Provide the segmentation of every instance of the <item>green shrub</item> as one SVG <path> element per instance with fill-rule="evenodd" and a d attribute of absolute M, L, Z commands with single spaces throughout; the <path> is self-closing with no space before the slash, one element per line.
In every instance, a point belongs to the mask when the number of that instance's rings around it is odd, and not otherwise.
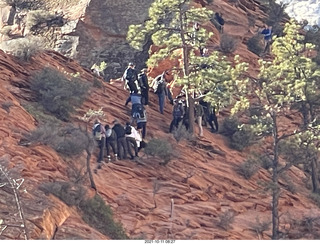
<path fill-rule="evenodd" d="M 85 150 L 88 143 L 88 139 L 87 135 L 83 133 L 80 129 L 76 128 L 71 125 L 68 125 L 64 127 L 60 127 L 54 124 L 45 124 L 39 126 L 33 131 L 24 136 L 26 140 L 32 143 L 38 143 L 52 147 L 55 150 L 59 153 L 64 156 L 70 157 L 78 155 Z"/>
<path fill-rule="evenodd" d="M 184 125 L 181 124 L 183 123 L 179 123 L 178 128 L 174 130 L 173 131 L 173 135 L 177 142 L 179 142 L 184 139 L 188 141 L 192 141 L 194 138 L 192 134 L 188 131 Z"/>
<path fill-rule="evenodd" d="M 55 182 L 45 183 L 39 186 L 40 190 L 41 190 L 47 194 L 50 193 L 62 200 L 65 203 L 69 206 L 76 206 L 83 200 L 86 193 L 86 191 L 82 186 L 68 182 L 63 182 L 57 181 Z"/>
<path fill-rule="evenodd" d="M 237 172 L 241 175 L 246 179 L 250 179 L 259 169 L 259 161 L 254 157 L 249 157 L 247 160 L 240 165 L 238 167 Z"/>
<path fill-rule="evenodd" d="M 255 140 L 255 136 L 254 132 L 250 126 L 244 125 L 242 126 L 241 126 L 239 130 L 232 135 L 230 142 L 230 147 L 236 150 L 241 151 L 245 148 L 251 145 Z"/>
<path fill-rule="evenodd" d="M 61 121 L 59 120 L 54 116 L 45 111 L 45 110 L 41 104 L 35 103 L 24 103 L 22 105 L 28 113 L 32 115 L 40 124 L 52 124 L 59 125 Z"/>
<path fill-rule="evenodd" d="M 153 139 L 149 141 L 145 149 L 144 150 L 145 153 L 150 156 L 155 156 L 160 158 L 163 159 L 163 163 L 166 164 L 170 161 L 173 155 L 173 151 L 172 146 L 170 142 L 164 139 Z"/>
<path fill-rule="evenodd" d="M 228 137 L 230 137 L 240 129 L 238 128 L 240 124 L 239 120 L 235 117 L 229 117 L 224 119 L 221 126 L 220 133 Z"/>
<path fill-rule="evenodd" d="M 103 200 L 99 195 L 95 195 L 94 197 L 88 200 L 82 201 L 79 206 L 82 212 L 82 216 L 85 222 L 102 233 L 108 236 L 112 239 L 122 240 L 123 239 L 128 239 L 128 238 L 121 224 L 114 222 L 113 218 L 113 214 L 111 209 Z"/>
<path fill-rule="evenodd" d="M 254 53 L 259 56 L 263 51 L 263 48 L 261 42 L 262 44 L 262 36 L 258 34 L 256 35 L 255 35 L 248 40 L 247 44 L 248 50 Z"/>
<path fill-rule="evenodd" d="M 227 34 L 223 34 L 221 37 L 220 44 L 220 48 L 223 53 L 227 54 L 232 53 L 236 50 L 237 44 L 237 40 L 232 37 L 232 36 Z"/>
<path fill-rule="evenodd" d="M 68 121 L 70 114 L 75 111 L 75 106 L 80 106 L 84 100 L 88 93 L 88 85 L 81 81 L 79 78 L 73 77 L 69 80 L 65 75 L 55 70 L 48 68 L 46 68 L 32 77 L 31 84 L 31 88 L 36 94 L 38 100 L 45 109 L 49 112 L 54 115 L 59 119 L 64 121 Z"/>

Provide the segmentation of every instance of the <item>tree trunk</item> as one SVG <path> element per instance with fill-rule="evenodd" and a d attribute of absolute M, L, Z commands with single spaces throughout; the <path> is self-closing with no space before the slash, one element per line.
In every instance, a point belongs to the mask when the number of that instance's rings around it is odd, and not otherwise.
<path fill-rule="evenodd" d="M 86 151 L 87 155 L 86 161 L 87 161 L 86 163 L 87 167 L 87 171 L 89 175 L 89 177 L 91 188 L 93 188 L 96 192 L 97 190 L 94 180 L 91 170 L 90 163 L 91 156 L 91 152 L 88 148 Z"/>
<path fill-rule="evenodd" d="M 317 167 L 317 163 L 316 159 L 313 159 L 311 162 L 311 171 L 312 183 L 313 193 L 317 193 L 319 192 L 318 187 L 318 180 Z"/>
<path fill-rule="evenodd" d="M 302 104 L 301 110 L 302 110 L 301 112 L 303 116 L 303 122 L 304 128 L 307 128 L 309 123 L 309 119 L 307 106 L 306 102 L 303 101 Z"/>
<path fill-rule="evenodd" d="M 272 189 L 272 237 L 273 241 L 278 239 L 279 227 L 279 220 L 278 205 L 280 192 L 278 182 L 278 162 L 279 158 L 278 145 L 278 135 L 277 120 L 277 116 L 275 112 L 274 111 L 272 115 L 273 123 L 273 141 L 274 139 L 273 148 L 274 157 L 273 160 L 273 167 L 272 180 L 273 184 Z"/>

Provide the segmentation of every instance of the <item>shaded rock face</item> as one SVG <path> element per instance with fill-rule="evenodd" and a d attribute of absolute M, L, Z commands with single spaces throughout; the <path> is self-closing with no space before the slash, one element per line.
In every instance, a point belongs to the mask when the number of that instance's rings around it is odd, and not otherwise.
<path fill-rule="evenodd" d="M 90 67 L 95 63 L 100 63 L 102 60 L 109 64 L 105 72 L 106 76 L 105 79 L 108 80 L 111 78 L 120 77 L 129 62 L 136 62 L 138 69 L 142 68 L 147 57 L 149 45 L 147 45 L 142 52 L 138 52 L 130 47 L 126 40 L 128 25 L 142 23 L 147 17 L 148 10 L 153 0 L 139 0 L 133 1 L 117 0 L 119 1 L 110 0 L 106 1 L 92 0 L 87 7 L 84 19 L 79 21 L 74 34 L 79 37 L 79 42 L 77 48 L 77 54 L 76 58 L 83 66 Z"/>

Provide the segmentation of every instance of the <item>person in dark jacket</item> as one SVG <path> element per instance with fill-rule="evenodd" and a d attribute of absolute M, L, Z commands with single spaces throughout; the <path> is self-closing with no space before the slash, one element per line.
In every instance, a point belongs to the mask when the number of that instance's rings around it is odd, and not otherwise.
<path fill-rule="evenodd" d="M 170 127 L 169 132 L 171 133 L 174 127 L 177 129 L 179 125 L 179 124 L 182 120 L 184 115 L 184 110 L 183 105 L 181 100 L 174 99 L 173 102 L 173 112 L 172 110 L 173 119 L 170 125 Z"/>
<path fill-rule="evenodd" d="M 118 120 L 117 119 L 113 121 L 113 129 L 115 132 L 117 136 L 117 143 L 118 153 L 119 159 L 126 159 L 127 157 L 127 144 L 125 136 L 125 131 L 124 127 L 120 124 Z"/>
<path fill-rule="evenodd" d="M 142 139 L 145 139 L 146 133 L 147 117 L 146 109 L 143 107 L 142 106 L 143 110 L 143 116 L 141 116 L 138 118 L 137 119 L 137 128 L 141 135 L 142 135 Z"/>
<path fill-rule="evenodd" d="M 168 94 L 167 87 L 167 83 L 165 77 L 166 72 L 161 73 L 163 74 L 157 76 L 152 83 L 154 84 L 153 86 L 155 94 L 157 94 L 159 99 L 159 109 L 161 114 L 165 113 L 164 112 L 165 101 L 166 97 Z"/>
<path fill-rule="evenodd" d="M 217 117 L 215 111 L 215 106 L 212 106 L 211 103 L 207 102 L 203 100 L 199 100 L 201 101 L 199 102 L 202 106 L 204 111 L 203 121 L 205 122 L 205 126 L 207 122 L 208 122 L 211 128 L 211 132 L 213 133 L 218 132 L 218 122 Z M 214 126 L 213 124 L 214 122 Z"/>
<path fill-rule="evenodd" d="M 272 26 L 269 26 L 269 28 L 266 24 L 264 28 L 261 32 L 264 36 L 264 45 L 265 43 L 264 53 L 269 53 L 270 51 L 270 47 L 272 39 Z"/>
<path fill-rule="evenodd" d="M 143 69 L 142 69 L 140 74 L 138 75 L 138 79 L 141 92 L 142 100 L 142 104 L 144 105 L 148 105 L 149 101 L 149 87 L 147 73 L 147 69 L 145 68 Z"/>
<path fill-rule="evenodd" d="M 111 157 L 110 153 L 111 149 L 110 149 L 111 147 L 114 155 L 115 160 L 117 160 L 118 151 L 117 150 L 117 137 L 116 133 L 109 125 L 105 125 L 106 137 L 106 143 L 107 157 L 109 162 L 111 161 Z"/>
<path fill-rule="evenodd" d="M 224 22 L 225 22 L 222 16 L 222 13 L 220 13 L 216 12 L 215 15 L 215 20 L 217 21 L 218 25 L 218 29 L 220 33 L 223 33 L 224 31 Z"/>
<path fill-rule="evenodd" d="M 98 119 L 96 119 L 92 129 L 93 135 L 98 144 L 100 150 L 99 151 L 99 155 L 97 161 L 99 164 L 98 168 L 101 168 L 101 165 L 100 165 L 103 161 L 104 157 L 105 143 L 105 129 L 102 125 Z"/>
<path fill-rule="evenodd" d="M 138 93 L 138 89 L 137 84 L 138 76 L 137 72 L 133 63 L 129 63 L 128 67 L 125 71 L 122 78 L 125 82 L 125 86 L 128 86 L 130 91 L 130 93 Z"/>

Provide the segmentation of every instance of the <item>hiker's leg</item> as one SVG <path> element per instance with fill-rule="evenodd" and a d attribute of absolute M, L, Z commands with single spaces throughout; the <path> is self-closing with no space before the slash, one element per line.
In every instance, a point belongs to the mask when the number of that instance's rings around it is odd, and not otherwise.
<path fill-rule="evenodd" d="M 173 129 L 173 126 L 177 125 L 176 124 L 175 119 L 174 117 L 170 124 L 169 133 L 171 133 Z"/>
<path fill-rule="evenodd" d="M 165 95 L 165 94 L 164 95 L 163 93 L 158 95 L 159 97 L 159 103 L 160 113 L 163 114 L 164 110 Z"/>
<path fill-rule="evenodd" d="M 135 157 L 134 156 L 131 149 L 132 145 L 132 143 L 131 139 L 134 139 L 130 137 L 126 137 L 126 145 L 128 150 L 129 156 L 130 154 L 131 159 Z"/>
<path fill-rule="evenodd" d="M 124 137 L 120 138 L 120 142 L 123 149 L 123 158 L 126 159 L 127 157 L 127 144 L 126 139 L 127 138 Z"/>
<path fill-rule="evenodd" d="M 215 125 L 215 129 L 217 133 L 219 128 L 218 126 L 218 122 L 217 117 L 214 113 L 212 116 L 212 119 Z"/>
<path fill-rule="evenodd" d="M 144 139 L 146 135 L 146 122 L 142 122 L 142 138 Z"/>
<path fill-rule="evenodd" d="M 202 121 L 202 116 L 198 116 L 197 119 L 197 121 L 199 129 L 199 136 L 201 136 L 202 138 L 203 134 Z"/>
<path fill-rule="evenodd" d="M 149 95 L 148 97 L 149 93 L 149 92 L 146 88 L 144 95 L 145 99 L 145 105 L 148 105 L 149 101 Z"/>
<path fill-rule="evenodd" d="M 98 160 L 98 162 L 100 162 L 104 160 L 104 156 L 105 144 L 105 138 L 102 138 L 102 140 L 100 140 L 100 150 Z"/>
<path fill-rule="evenodd" d="M 110 145 L 112 149 L 115 156 L 118 155 L 117 147 L 117 143 L 115 141 L 111 141 L 113 142 L 110 142 Z"/>
<path fill-rule="evenodd" d="M 110 154 L 110 143 L 108 140 L 106 143 L 106 148 L 107 156 L 111 155 Z"/>
<path fill-rule="evenodd" d="M 119 159 L 123 159 L 124 157 L 124 152 L 123 154 L 124 151 L 121 143 L 120 138 L 118 138 L 117 143 L 118 153 Z"/>

